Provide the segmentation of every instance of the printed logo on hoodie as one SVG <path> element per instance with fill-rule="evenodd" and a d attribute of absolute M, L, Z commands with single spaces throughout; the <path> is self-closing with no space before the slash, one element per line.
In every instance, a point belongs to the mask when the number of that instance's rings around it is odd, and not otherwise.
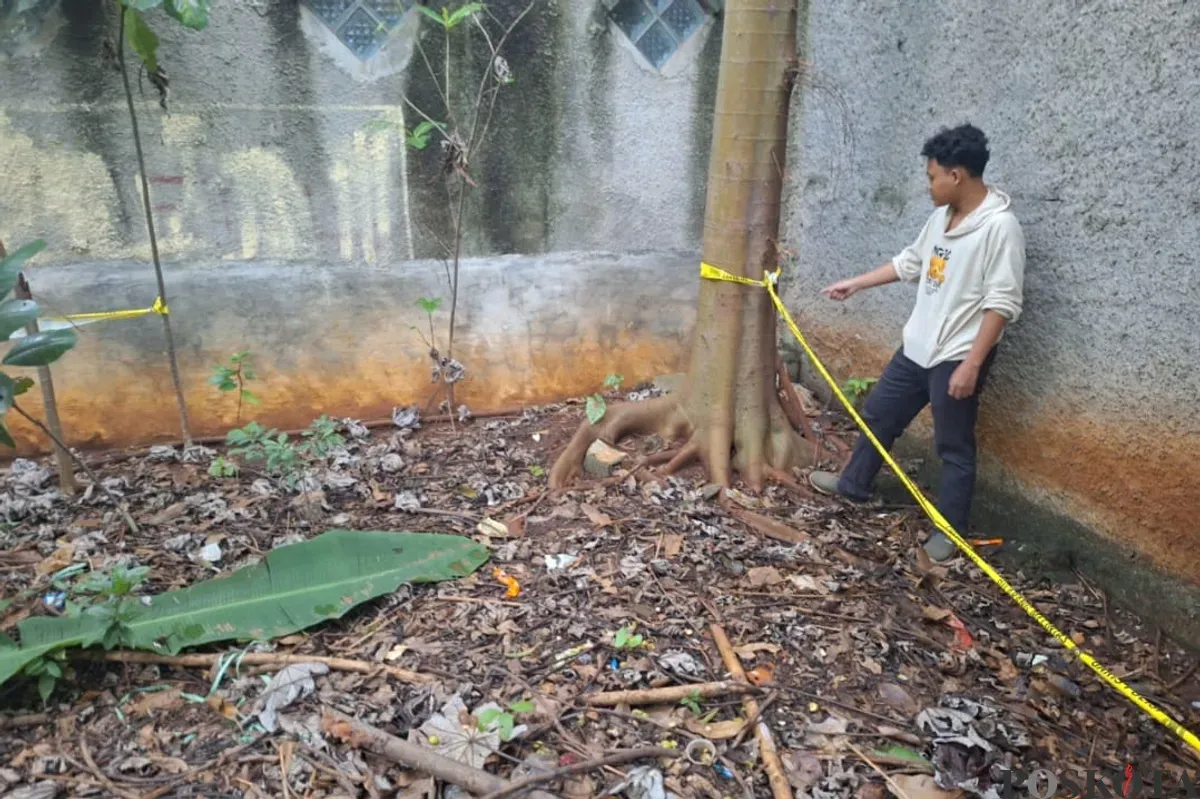
<path fill-rule="evenodd" d="M 925 294 L 930 295 L 938 292 L 945 280 L 945 270 L 952 251 L 947 248 L 935 245 L 932 249 L 929 261 L 929 266 L 925 283 Z"/>

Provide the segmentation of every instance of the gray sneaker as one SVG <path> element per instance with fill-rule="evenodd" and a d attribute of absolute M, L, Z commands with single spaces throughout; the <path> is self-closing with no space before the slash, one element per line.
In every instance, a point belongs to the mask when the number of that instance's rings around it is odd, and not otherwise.
<path fill-rule="evenodd" d="M 831 496 L 839 496 L 840 492 L 838 491 L 839 475 L 835 473 L 824 471 L 812 471 L 808 477 L 808 481 L 813 488 L 820 493 Z"/>
<path fill-rule="evenodd" d="M 957 552 L 957 546 L 939 530 L 934 530 L 922 546 L 933 562 L 944 562 L 950 560 Z"/>

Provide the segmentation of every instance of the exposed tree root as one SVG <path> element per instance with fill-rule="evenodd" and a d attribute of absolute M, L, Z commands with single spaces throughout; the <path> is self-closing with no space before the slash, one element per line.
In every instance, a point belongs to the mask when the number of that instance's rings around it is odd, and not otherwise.
<path fill-rule="evenodd" d="M 701 458 L 702 448 L 700 442 L 693 437 L 661 470 L 663 474 L 670 475 L 688 466 L 693 462 Z"/>
<path fill-rule="evenodd" d="M 549 477 L 550 486 L 557 489 L 565 486 L 580 474 L 583 460 L 592 443 L 598 439 L 614 445 L 628 435 L 657 433 L 668 441 L 680 438 L 688 427 L 682 409 L 673 395 L 667 395 L 644 402 L 621 404 L 610 407 L 602 420 L 594 425 L 585 421 L 577 431 L 552 468 Z"/>
<path fill-rule="evenodd" d="M 736 413 L 713 407 L 709 397 L 696 398 L 688 386 L 678 393 L 643 402 L 610 406 L 604 420 L 594 425 L 585 421 L 559 456 L 549 475 L 550 488 L 562 489 L 580 475 L 583 460 L 591 444 L 598 439 L 615 446 L 626 436 L 656 434 L 667 440 L 687 441 L 680 449 L 649 456 L 639 464 L 639 468 L 665 462 L 659 471 L 667 476 L 699 461 L 712 481 L 726 486 L 731 485 L 733 472 L 739 472 L 750 490 L 762 490 L 768 477 L 803 493 L 803 487 L 788 475 L 792 467 L 812 465 L 811 450 L 792 427 L 773 392 L 757 408 L 741 409 Z M 717 423 L 728 419 L 728 426 Z"/>

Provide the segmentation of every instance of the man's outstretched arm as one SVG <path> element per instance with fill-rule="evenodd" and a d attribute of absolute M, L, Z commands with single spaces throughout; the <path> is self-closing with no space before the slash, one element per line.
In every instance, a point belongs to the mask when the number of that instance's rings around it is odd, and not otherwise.
<path fill-rule="evenodd" d="M 844 279 L 822 289 L 820 293 L 834 300 L 843 301 L 859 291 L 895 282 L 900 279 L 893 262 L 890 261 L 873 270 L 852 278 Z"/>

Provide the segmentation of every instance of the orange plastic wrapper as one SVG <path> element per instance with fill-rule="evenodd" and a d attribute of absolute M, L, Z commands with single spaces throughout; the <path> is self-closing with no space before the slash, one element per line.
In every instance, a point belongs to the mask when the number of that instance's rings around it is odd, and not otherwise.
<path fill-rule="evenodd" d="M 521 590 L 519 582 L 513 577 L 498 567 L 493 570 L 493 576 L 497 581 L 506 586 L 507 590 L 505 596 L 508 598 L 514 598 L 518 596 Z"/>

